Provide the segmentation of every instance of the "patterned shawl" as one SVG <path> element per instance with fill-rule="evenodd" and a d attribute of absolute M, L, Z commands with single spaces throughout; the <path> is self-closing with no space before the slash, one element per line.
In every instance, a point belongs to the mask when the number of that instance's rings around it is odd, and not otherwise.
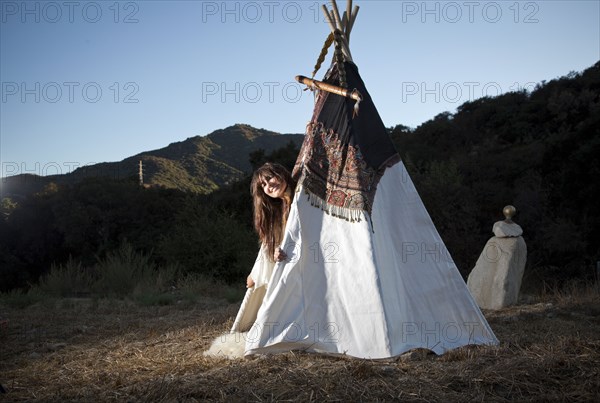
<path fill-rule="evenodd" d="M 358 90 L 362 96 L 358 115 L 353 116 L 355 100 L 323 91 L 318 94 L 312 119 L 307 126 L 306 135 L 292 175 L 301 184 L 308 195 L 312 204 L 335 216 L 351 221 L 360 221 L 361 213 L 366 212 L 370 218 L 377 185 L 386 168 L 398 162 L 400 158 L 361 78 L 356 64 L 345 62 L 347 88 Z M 338 72 L 334 64 L 325 75 L 324 82 L 340 86 Z"/>

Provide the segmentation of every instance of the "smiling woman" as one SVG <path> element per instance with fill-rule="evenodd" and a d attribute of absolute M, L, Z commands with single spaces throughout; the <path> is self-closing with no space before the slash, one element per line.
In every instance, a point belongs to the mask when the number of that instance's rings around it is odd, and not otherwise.
<path fill-rule="evenodd" d="M 278 261 L 284 258 L 278 247 L 283 239 L 283 234 L 291 204 L 292 195 L 295 188 L 295 182 L 288 170 L 280 164 L 266 163 L 255 171 L 251 183 L 251 191 L 253 198 L 254 226 L 269 260 Z"/>
<path fill-rule="evenodd" d="M 263 190 L 266 195 L 272 198 L 282 198 L 287 188 L 287 183 L 283 182 L 276 177 L 271 177 L 268 176 L 261 178 L 261 186 Z"/>

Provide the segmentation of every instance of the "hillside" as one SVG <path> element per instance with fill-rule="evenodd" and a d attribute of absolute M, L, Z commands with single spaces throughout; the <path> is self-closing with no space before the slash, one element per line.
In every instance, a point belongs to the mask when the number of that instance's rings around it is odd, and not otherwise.
<path fill-rule="evenodd" d="M 464 274 L 471 269 L 487 239 L 491 236 L 492 223 L 503 218 L 500 213 L 503 206 L 513 204 L 518 211 L 515 221 L 522 226 L 528 250 L 528 268 L 525 274 L 526 283 L 541 284 L 551 278 L 590 277 L 600 256 L 598 248 L 600 241 L 600 217 L 597 206 L 600 195 L 600 90 L 600 62 L 582 72 L 572 72 L 556 79 L 538 84 L 532 92 L 513 92 L 494 97 L 486 97 L 462 104 L 455 113 L 442 113 L 413 130 L 399 125 L 392 131 L 392 137 L 425 204 L 454 258 Z"/>
<path fill-rule="evenodd" d="M 139 161 L 143 161 L 144 177 L 144 184 L 151 187 L 155 186 L 199 193 L 206 193 L 240 179 L 252 169 L 249 159 L 251 153 L 261 149 L 268 153 L 285 146 L 291 142 L 298 146 L 302 141 L 304 135 L 298 134 L 283 135 L 278 133 L 241 124 L 236 125 L 213 132 L 205 136 L 195 136 L 180 142 L 172 143 L 161 149 L 143 152 L 118 162 L 106 162 L 79 168 L 68 174 L 42 177 L 34 175 L 18 175 L 2 179 L 2 197 L 18 195 L 26 195 L 41 191 L 50 183 L 63 184 L 75 184 L 86 178 L 103 177 L 117 179 L 138 178 Z"/>

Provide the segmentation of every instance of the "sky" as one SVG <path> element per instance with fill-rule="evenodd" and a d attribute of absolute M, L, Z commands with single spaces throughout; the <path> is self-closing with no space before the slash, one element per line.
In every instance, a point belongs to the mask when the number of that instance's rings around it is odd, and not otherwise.
<path fill-rule="evenodd" d="M 329 29 L 317 1 L 12 1 L 0 0 L 0 147 L 1 177 L 27 173 L 42 175 L 65 174 L 80 166 L 107 161 L 114 161 L 240 123 L 283 133 L 303 133 L 313 109 L 313 96 L 293 80 L 297 74 L 310 76 Z M 533 89 L 536 83 L 584 70 L 600 60 L 600 1 L 515 1 L 364 1 L 353 2 L 361 7 L 349 40 L 352 56 L 386 126 L 402 124 L 414 128 L 445 111 L 454 112 L 462 103 L 519 89 Z M 316 77 L 321 78 L 330 62 L 330 56 Z M 345 11 L 346 0 L 340 0 L 338 6 Z"/>

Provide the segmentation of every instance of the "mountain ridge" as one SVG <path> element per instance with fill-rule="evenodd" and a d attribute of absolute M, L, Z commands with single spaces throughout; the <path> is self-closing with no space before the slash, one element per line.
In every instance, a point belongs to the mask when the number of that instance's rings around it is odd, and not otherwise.
<path fill-rule="evenodd" d="M 99 177 L 119 180 L 139 177 L 139 162 L 142 161 L 144 185 L 148 187 L 155 186 L 199 193 L 208 193 L 243 177 L 251 172 L 252 168 L 249 157 L 252 152 L 263 150 L 267 153 L 286 146 L 291 142 L 296 146 L 301 145 L 304 134 L 283 134 L 263 129 L 255 128 L 249 125 L 238 123 L 223 129 L 219 129 L 205 135 L 193 136 L 181 141 L 173 142 L 162 148 L 141 152 L 117 162 L 103 162 L 78 168 L 67 174 L 42 176 L 30 174 L 23 174 L 2 178 L 1 197 L 14 196 L 23 196 L 41 191 L 50 184 L 65 185 L 76 183 L 87 178 Z"/>

